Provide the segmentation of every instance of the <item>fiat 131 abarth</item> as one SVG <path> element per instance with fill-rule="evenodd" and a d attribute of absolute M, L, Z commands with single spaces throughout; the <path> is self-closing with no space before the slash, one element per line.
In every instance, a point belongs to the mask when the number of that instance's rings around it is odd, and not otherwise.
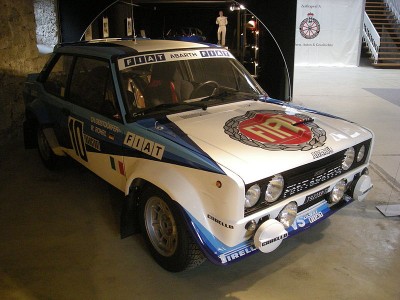
<path fill-rule="evenodd" d="M 215 264 L 227 265 L 258 252 L 268 253 L 274 250 L 286 239 L 315 225 L 355 200 L 363 200 L 372 186 L 368 168 L 373 142 L 373 133 L 367 129 L 344 119 L 270 98 L 228 50 L 214 45 L 164 40 L 129 40 L 114 39 L 58 45 L 40 74 L 29 74 L 24 87 L 26 113 L 24 128 L 25 148 L 37 148 L 44 165 L 50 169 L 56 168 L 61 156 L 69 156 L 125 194 L 121 218 L 121 236 L 125 237 L 140 231 L 154 259 L 166 270 L 177 272 L 199 265 L 207 258 Z"/>

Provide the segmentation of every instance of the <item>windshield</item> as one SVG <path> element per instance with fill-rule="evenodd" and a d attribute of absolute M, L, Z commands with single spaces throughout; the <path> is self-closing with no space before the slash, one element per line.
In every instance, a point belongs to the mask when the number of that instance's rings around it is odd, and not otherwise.
<path fill-rule="evenodd" d="M 129 114 L 134 115 L 142 111 L 156 111 L 157 107 L 164 108 L 168 106 L 173 107 L 182 107 L 182 109 L 191 109 L 196 106 L 196 102 L 205 101 L 211 101 L 217 98 L 221 99 L 221 95 L 227 98 L 231 101 L 238 100 L 243 100 L 247 97 L 256 97 L 263 93 L 262 89 L 258 85 L 255 81 L 247 72 L 241 64 L 231 57 L 220 57 L 218 58 L 208 58 L 182 59 L 152 63 L 144 63 L 127 67 L 121 70 L 122 85 L 124 90 L 126 106 L 128 108 Z"/>

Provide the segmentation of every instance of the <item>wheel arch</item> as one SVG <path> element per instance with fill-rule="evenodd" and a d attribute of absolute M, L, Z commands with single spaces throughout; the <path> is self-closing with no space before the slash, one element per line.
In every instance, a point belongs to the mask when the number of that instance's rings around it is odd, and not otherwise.
<path fill-rule="evenodd" d="M 153 160 L 136 159 L 130 164 L 126 164 L 127 184 L 125 194 L 128 195 L 132 191 L 137 194 L 135 199 L 139 201 L 140 192 L 145 186 L 150 185 L 155 186 L 166 194 L 171 199 L 179 205 L 186 216 L 187 225 L 192 227 L 196 224 L 201 224 L 201 227 L 196 226 L 192 232 L 196 241 L 200 241 L 195 231 L 201 228 L 201 231 L 208 236 L 213 236 L 222 242 L 226 245 L 231 246 L 241 242 L 243 234 L 242 230 L 236 225 L 237 221 L 243 218 L 245 186 L 241 178 L 230 171 L 224 168 L 224 174 L 201 170 Z"/>
<path fill-rule="evenodd" d="M 141 199 L 141 195 L 145 189 L 154 188 L 159 190 L 167 195 L 172 201 L 178 205 L 183 212 L 188 208 L 188 205 L 195 206 L 191 211 L 205 212 L 205 207 L 198 190 L 184 175 L 178 171 L 176 167 L 170 167 L 166 164 L 162 164 L 162 168 L 160 163 L 145 160 L 135 162 L 134 171 L 130 172 L 128 167 L 125 173 L 129 174 L 125 188 L 125 199 L 122 210 L 121 217 L 121 237 L 124 238 L 138 232 L 137 226 L 138 222 L 138 217 L 137 212 Z M 204 221 L 207 221 L 203 214 Z"/>

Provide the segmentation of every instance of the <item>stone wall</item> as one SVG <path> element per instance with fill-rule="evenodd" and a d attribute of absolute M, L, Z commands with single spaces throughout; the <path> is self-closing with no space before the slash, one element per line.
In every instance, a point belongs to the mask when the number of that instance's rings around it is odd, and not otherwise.
<path fill-rule="evenodd" d="M 33 0 L 36 23 L 36 33 L 37 43 L 47 46 L 52 47 L 57 44 L 58 40 L 57 18 L 54 0 Z"/>
<path fill-rule="evenodd" d="M 22 94 L 23 83 L 29 73 L 39 72 L 48 58 L 48 55 L 43 55 L 39 54 L 36 44 L 36 29 L 33 0 L 2 0 L 0 6 L 0 144 L 4 143 L 9 140 L 22 137 L 22 124 L 24 117 L 24 104 Z"/>

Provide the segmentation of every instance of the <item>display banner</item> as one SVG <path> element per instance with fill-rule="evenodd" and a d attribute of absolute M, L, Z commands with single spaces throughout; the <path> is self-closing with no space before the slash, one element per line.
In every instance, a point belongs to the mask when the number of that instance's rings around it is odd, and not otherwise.
<path fill-rule="evenodd" d="M 312 1 L 306 0 L 297 0 L 297 7 L 295 61 L 295 66 L 358 66 L 361 48 L 362 24 L 362 19 L 365 0 L 316 0 Z"/>

